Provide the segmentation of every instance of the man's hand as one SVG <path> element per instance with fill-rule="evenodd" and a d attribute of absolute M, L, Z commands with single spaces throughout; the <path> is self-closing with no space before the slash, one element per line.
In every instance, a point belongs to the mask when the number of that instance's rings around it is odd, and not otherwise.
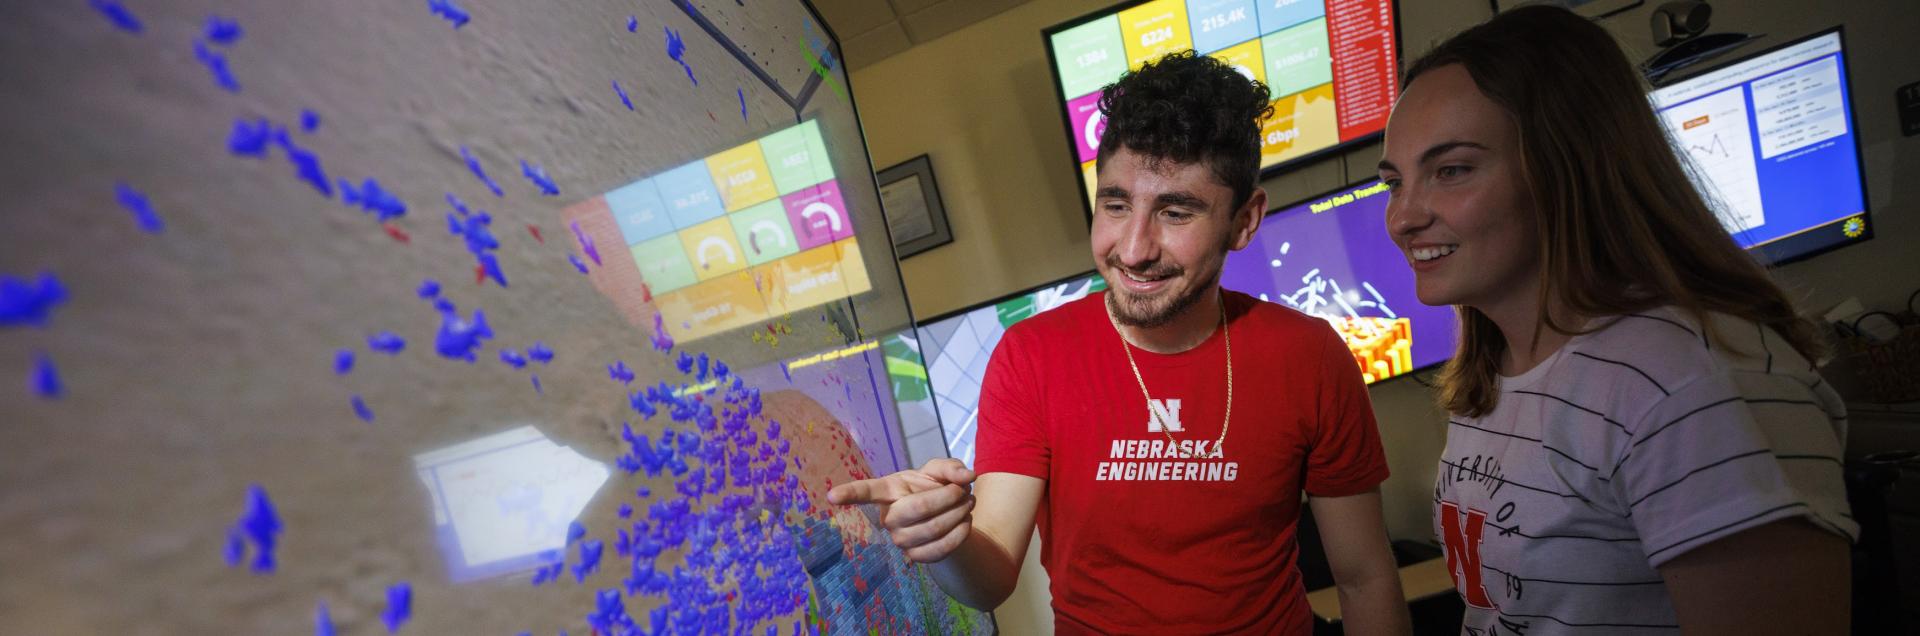
<path fill-rule="evenodd" d="M 836 486 L 827 493 L 828 502 L 836 505 L 879 504 L 878 522 L 910 560 L 922 563 L 933 563 L 943 560 L 963 543 L 971 531 L 974 499 L 968 488 L 976 475 L 957 459 L 944 458 L 929 461 L 919 470 L 904 470 L 879 478 L 857 481 Z"/>

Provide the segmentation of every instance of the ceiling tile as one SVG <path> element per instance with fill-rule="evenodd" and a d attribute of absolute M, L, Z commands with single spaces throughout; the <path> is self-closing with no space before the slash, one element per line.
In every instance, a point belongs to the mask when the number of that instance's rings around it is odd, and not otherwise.
<path fill-rule="evenodd" d="M 922 11 L 936 4 L 945 3 L 953 3 L 953 0 L 888 0 L 898 15 L 908 15 Z M 966 0 L 962 0 L 959 4 L 967 4 Z"/>
<path fill-rule="evenodd" d="M 913 44 L 925 43 L 1021 4 L 1026 0 L 947 0 L 931 3 L 920 11 L 908 13 L 902 8 L 902 23 Z"/>
<path fill-rule="evenodd" d="M 897 19 L 892 7 L 887 0 L 814 0 L 814 4 L 827 24 L 836 35 L 844 39 L 868 32 Z"/>
<path fill-rule="evenodd" d="M 848 71 L 856 70 L 906 50 L 914 45 L 899 22 L 888 22 L 880 27 L 844 40 L 842 46 Z"/>

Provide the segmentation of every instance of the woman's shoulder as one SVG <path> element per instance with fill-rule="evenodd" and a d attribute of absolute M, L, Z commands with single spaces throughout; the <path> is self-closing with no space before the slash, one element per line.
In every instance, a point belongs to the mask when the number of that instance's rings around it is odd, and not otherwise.
<path fill-rule="evenodd" d="M 1669 389 L 1706 377 L 1748 372 L 1781 375 L 1812 374 L 1814 367 L 1777 332 L 1752 320 L 1716 311 L 1698 315 L 1678 307 L 1666 306 L 1605 317 L 1594 321 L 1595 331 L 1575 338 L 1569 346 L 1576 357 L 1599 358 L 1632 371 Z"/>

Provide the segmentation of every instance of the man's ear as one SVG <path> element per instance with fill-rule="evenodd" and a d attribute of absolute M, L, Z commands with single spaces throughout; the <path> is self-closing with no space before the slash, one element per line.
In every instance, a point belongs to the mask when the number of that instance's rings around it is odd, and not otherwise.
<path fill-rule="evenodd" d="M 1234 227 L 1230 249 L 1236 251 L 1247 247 L 1257 232 L 1265 215 L 1267 197 L 1264 189 L 1256 184 L 1248 199 L 1234 214 Z"/>

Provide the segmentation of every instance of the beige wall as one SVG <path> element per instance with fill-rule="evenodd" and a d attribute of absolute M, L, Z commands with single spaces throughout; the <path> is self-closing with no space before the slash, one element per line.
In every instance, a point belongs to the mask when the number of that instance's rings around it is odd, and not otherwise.
<path fill-rule="evenodd" d="M 1109 0 L 1036 0 L 854 72 L 850 81 L 876 170 L 925 154 L 930 155 L 954 237 L 952 243 L 902 261 L 901 268 L 915 316 L 936 315 L 1091 268 L 1077 182 L 1039 32 L 1047 26 L 1112 4 Z"/>
<path fill-rule="evenodd" d="M 1040 36 L 1042 28 L 1114 4 L 1106 0 L 1036 0 L 853 73 L 852 84 L 875 166 L 885 167 L 923 153 L 931 154 L 955 237 L 953 243 L 902 262 L 902 268 L 915 316 L 932 316 L 1091 268 L 1080 196 Z M 1836 24 L 1845 24 L 1853 92 L 1877 233 L 1873 241 L 1782 268 L 1778 274 L 1810 310 L 1827 307 L 1851 295 L 1876 308 L 1895 305 L 1920 283 L 1920 230 L 1913 177 L 1920 174 L 1920 138 L 1901 138 L 1891 96 L 1897 86 L 1920 79 L 1912 34 L 1920 31 L 1920 14 L 1905 0 L 1822 2 L 1757 0 L 1719 3 L 1714 29 L 1771 34 L 1746 52 Z M 1435 462 L 1444 441 L 1444 418 L 1418 383 L 1400 379 L 1371 389 L 1394 477 L 1384 487 L 1388 530 L 1395 539 L 1430 540 L 1429 502 Z M 1403 57 L 1415 57 L 1440 39 L 1489 16 L 1487 0 L 1402 0 L 1399 14 Z M 1372 174 L 1379 147 L 1371 144 L 1263 182 L 1274 202 L 1297 201 Z M 1019 596 L 998 613 L 1007 633 L 1041 633 L 1050 627 L 1041 576 L 1024 584 Z M 1602 22 L 1638 60 L 1655 51 L 1645 25 L 1656 0 Z"/>

